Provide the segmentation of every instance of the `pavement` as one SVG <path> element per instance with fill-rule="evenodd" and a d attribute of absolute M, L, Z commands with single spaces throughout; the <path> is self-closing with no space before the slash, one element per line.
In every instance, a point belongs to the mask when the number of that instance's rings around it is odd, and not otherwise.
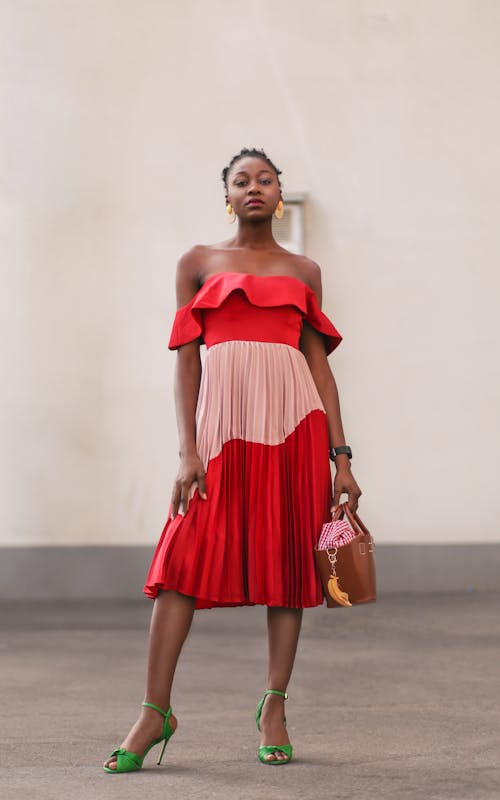
<path fill-rule="evenodd" d="M 267 645 L 264 607 L 199 610 L 179 662 L 172 701 L 180 725 L 168 745 L 161 768 L 156 766 L 157 747 L 148 754 L 141 772 L 111 776 L 102 770 L 102 762 L 124 737 L 137 714 L 143 697 L 145 659 L 151 601 L 141 598 L 137 601 L 5 602 L 0 604 L 1 699 L 0 792 L 1 800 L 138 800 L 209 800 L 329 800 L 462 800 L 500 800 L 500 593 L 471 591 L 462 593 L 390 593 L 378 597 L 377 602 L 348 608 L 306 610 L 286 711 L 294 758 L 282 767 L 264 766 L 256 759 L 258 736 L 254 719 L 255 706 L 265 687 Z"/>

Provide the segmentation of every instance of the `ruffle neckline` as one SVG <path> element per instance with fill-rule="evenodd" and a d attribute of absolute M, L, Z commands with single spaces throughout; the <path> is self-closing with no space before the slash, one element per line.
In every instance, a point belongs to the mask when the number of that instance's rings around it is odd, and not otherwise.
<path fill-rule="evenodd" d="M 241 290 L 252 305 L 263 307 L 290 305 L 294 306 L 301 312 L 308 323 L 323 335 L 327 354 L 331 353 L 342 340 L 342 336 L 325 314 L 321 311 L 314 291 L 297 277 L 286 275 L 257 275 L 253 273 L 229 272 L 215 273 L 208 277 L 202 286 L 188 303 L 178 309 L 176 313 L 168 347 L 173 350 L 184 344 L 202 336 L 202 323 L 201 314 L 203 309 L 214 309 L 220 306 L 233 291 Z"/>

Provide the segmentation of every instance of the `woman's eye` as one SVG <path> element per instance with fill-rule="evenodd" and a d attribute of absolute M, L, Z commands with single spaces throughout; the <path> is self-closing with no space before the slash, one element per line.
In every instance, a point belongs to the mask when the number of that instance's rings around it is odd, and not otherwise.
<path fill-rule="evenodd" d="M 235 185 L 239 187 L 245 185 L 247 181 L 243 179 L 242 179 L 235 181 Z M 261 179 L 261 183 L 268 184 L 272 183 L 271 179 L 265 178 L 267 179 Z"/>

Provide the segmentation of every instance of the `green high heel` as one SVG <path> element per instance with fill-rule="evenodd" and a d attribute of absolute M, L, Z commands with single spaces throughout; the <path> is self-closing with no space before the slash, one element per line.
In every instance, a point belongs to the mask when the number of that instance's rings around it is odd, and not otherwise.
<path fill-rule="evenodd" d="M 273 746 L 269 746 L 265 745 L 259 746 L 258 757 L 262 763 L 272 765 L 280 765 L 289 763 L 292 757 L 293 747 L 290 743 L 285 745 Z M 260 718 L 265 700 L 268 694 L 275 694 L 284 697 L 285 701 L 288 697 L 288 693 L 276 690 L 266 690 L 263 696 L 257 706 L 255 718 L 258 729 L 260 733 Z M 287 759 L 280 759 L 268 760 L 264 757 L 276 751 L 280 751 L 287 755 Z M 284 716 L 284 723 L 286 727 L 286 716 Z"/>
<path fill-rule="evenodd" d="M 152 708 L 161 714 L 164 718 L 164 722 L 162 735 L 151 742 L 142 756 L 128 751 L 123 748 L 116 748 L 107 759 L 117 756 L 115 769 L 105 766 L 102 768 L 109 773 L 119 773 L 135 771 L 141 769 L 145 757 L 151 748 L 162 741 L 165 741 L 157 764 L 160 766 L 167 743 L 174 732 L 170 722 L 170 717 L 172 713 L 172 706 L 165 712 L 164 710 L 152 703 L 143 702 L 142 706 Z"/>

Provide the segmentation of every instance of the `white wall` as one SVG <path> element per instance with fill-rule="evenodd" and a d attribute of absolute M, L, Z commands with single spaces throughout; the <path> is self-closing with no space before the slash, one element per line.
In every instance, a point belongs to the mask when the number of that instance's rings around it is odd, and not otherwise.
<path fill-rule="evenodd" d="M 177 439 L 172 384 L 175 355 L 166 349 L 175 307 L 174 274 L 177 257 L 192 244 L 220 241 L 233 231 L 225 222 L 221 169 L 242 146 L 264 147 L 283 171 L 284 190 L 308 192 L 307 251 L 323 268 L 324 307 L 345 338 L 329 359 L 339 385 L 346 435 L 354 450 L 353 470 L 364 492 L 359 509 L 378 542 L 500 542 L 497 479 L 499 376 L 496 317 L 499 296 L 500 114 L 498 103 L 500 4 L 468 0 L 365 2 L 318 0 L 312 8 L 296 0 L 251 3 L 100 0 L 4 0 L 0 4 L 2 298 L 1 302 L 2 452 L 0 540 L 1 545 L 153 544 L 163 528 L 177 463 Z"/>

